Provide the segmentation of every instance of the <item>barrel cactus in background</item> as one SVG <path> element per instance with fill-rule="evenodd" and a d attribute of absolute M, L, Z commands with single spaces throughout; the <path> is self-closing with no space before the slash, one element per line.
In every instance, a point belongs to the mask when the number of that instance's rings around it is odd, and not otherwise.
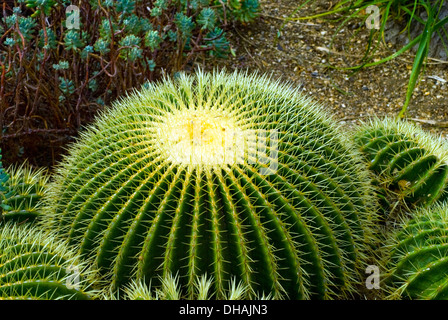
<path fill-rule="evenodd" d="M 389 252 L 386 256 L 385 270 L 388 274 L 383 282 L 390 299 L 423 299 L 444 300 L 448 299 L 448 204 L 444 202 L 434 204 L 426 208 L 417 208 L 413 214 L 413 218 L 403 223 L 389 239 Z"/>
<path fill-rule="evenodd" d="M 418 206 L 427 206 L 437 201 L 444 201 L 447 197 L 448 168 L 447 164 L 448 156 L 448 147 L 446 143 L 434 135 L 409 122 L 388 118 L 382 120 L 374 119 L 358 127 L 354 135 L 354 139 L 370 168 L 377 175 L 379 187 L 393 199 L 409 209 Z"/>
<path fill-rule="evenodd" d="M 3 189 L 1 197 L 1 208 L 4 220 L 7 221 L 12 220 L 17 222 L 32 221 L 39 215 L 41 203 L 40 202 L 45 194 L 49 180 L 49 175 L 43 168 L 36 169 L 25 163 L 18 166 L 11 166 L 5 170 L 8 177 L 3 183 Z"/>
<path fill-rule="evenodd" d="M 66 299 L 82 300 L 95 298 L 99 292 L 93 287 L 96 281 L 92 278 L 93 272 L 89 270 L 89 266 L 79 260 L 73 250 L 69 250 L 67 245 L 49 234 L 37 229 L 34 225 L 26 224 L 20 225 L 12 222 L 4 223 L 0 223 L 0 299 L 43 299 L 47 300 Z"/>
<path fill-rule="evenodd" d="M 375 218 L 375 205 L 371 195 L 370 176 L 359 156 L 328 114 L 317 104 L 286 84 L 280 84 L 265 76 L 222 72 L 205 73 L 199 70 L 193 75 L 182 74 L 176 78 L 150 84 L 114 103 L 111 109 L 98 116 L 96 122 L 84 131 L 57 169 L 46 203 L 48 213 L 42 216 L 41 226 L 54 230 L 99 269 L 110 282 L 111 290 L 117 290 L 133 281 L 144 281 L 156 288 L 168 274 L 177 274 L 182 297 L 190 298 L 194 295 L 196 279 L 206 274 L 212 278 L 212 295 L 222 300 L 232 280 L 248 288 L 246 298 L 264 294 L 273 298 L 306 299 L 344 298 L 353 295 L 359 280 L 359 269 L 365 258 L 364 249 L 370 233 L 369 226 Z"/>

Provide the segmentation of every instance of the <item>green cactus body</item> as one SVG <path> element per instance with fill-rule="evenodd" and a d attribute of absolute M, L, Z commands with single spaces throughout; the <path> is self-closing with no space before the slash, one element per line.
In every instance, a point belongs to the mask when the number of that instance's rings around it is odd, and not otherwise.
<path fill-rule="evenodd" d="M 132 281 L 125 286 L 121 296 L 115 292 L 107 292 L 102 296 L 106 300 L 178 300 L 182 298 L 182 291 L 179 284 L 179 280 L 178 276 L 173 276 L 169 273 L 165 278 L 160 279 L 161 287 L 154 289 L 149 285 L 141 281 Z M 213 279 L 205 274 L 200 277 L 197 277 L 195 283 L 195 291 L 191 299 L 198 300 L 209 300 L 214 298 L 213 295 L 214 293 L 212 289 Z M 241 281 L 238 285 L 234 279 L 229 281 L 229 285 L 224 296 L 225 300 L 239 300 L 244 299 L 249 288 L 248 286 L 244 286 Z M 268 300 L 272 297 L 263 295 L 257 295 L 255 299 L 258 300 Z"/>
<path fill-rule="evenodd" d="M 92 273 L 85 264 L 81 263 L 74 252 L 68 249 L 67 244 L 46 233 L 28 224 L 19 225 L 11 222 L 0 224 L 0 299 L 35 299 L 42 300 L 71 299 L 82 300 L 95 298 L 97 292 L 90 286 L 95 282 L 91 277 Z"/>
<path fill-rule="evenodd" d="M 413 214 L 413 219 L 402 224 L 402 226 L 390 240 L 390 251 L 387 255 L 386 270 L 390 273 L 384 281 L 390 298 L 399 299 L 425 299 L 444 300 L 448 299 L 448 207 L 445 202 L 434 204 L 426 208 L 417 208 Z"/>
<path fill-rule="evenodd" d="M 393 191 L 409 207 L 416 206 L 426 206 L 438 201 L 444 201 L 447 197 L 448 165 L 447 167 L 448 149 L 445 142 L 413 124 L 404 121 L 387 118 L 383 120 L 376 119 L 359 127 L 356 131 L 354 139 L 372 170 L 379 176 L 380 184 L 385 190 Z"/>
<path fill-rule="evenodd" d="M 176 273 L 184 296 L 193 296 L 195 280 L 205 274 L 212 277 L 214 297 L 221 299 L 232 278 L 250 288 L 248 297 L 260 294 L 296 299 L 345 297 L 352 294 L 357 281 L 357 268 L 363 259 L 362 250 L 367 232 L 364 228 L 368 220 L 373 218 L 369 179 L 364 165 L 326 113 L 315 103 L 286 86 L 257 75 L 216 73 L 209 74 L 200 71 L 191 76 L 183 74 L 175 80 L 164 79 L 161 83 L 151 84 L 116 103 L 113 108 L 99 117 L 94 126 L 86 130 L 59 167 L 50 191 L 48 207 L 52 214 L 44 215 L 43 224 L 67 239 L 80 253 L 90 258 L 111 281 L 113 289 L 119 288 L 134 279 L 143 279 L 155 286 L 158 279 Z"/>
<path fill-rule="evenodd" d="M 36 217 L 40 214 L 40 202 L 46 193 L 49 180 L 49 175 L 42 169 L 35 169 L 25 163 L 16 167 L 9 167 L 6 171 L 9 177 L 4 184 L 4 189 L 2 204 L 3 217 L 4 221 L 14 221 L 19 222 L 30 221 L 34 221 Z"/>

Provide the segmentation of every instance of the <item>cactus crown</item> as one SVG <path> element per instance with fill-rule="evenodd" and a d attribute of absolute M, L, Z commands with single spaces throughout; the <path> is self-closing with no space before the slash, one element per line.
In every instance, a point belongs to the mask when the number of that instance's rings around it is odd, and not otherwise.
<path fill-rule="evenodd" d="M 162 116 L 162 122 L 156 125 L 157 135 L 154 140 L 157 148 L 163 152 L 165 157 L 171 162 L 181 165 L 189 165 L 196 164 L 204 167 L 208 167 L 215 164 L 218 165 L 225 161 L 229 164 L 237 159 L 233 159 L 237 154 L 238 147 L 244 147 L 244 139 L 239 145 L 236 141 L 232 141 L 237 133 L 241 134 L 238 130 L 238 126 L 229 119 L 233 119 L 223 110 L 192 110 L 186 109 L 180 111 L 174 110 L 174 113 L 168 114 Z"/>
<path fill-rule="evenodd" d="M 212 276 L 214 297 L 222 298 L 232 278 L 247 288 L 248 298 L 257 294 L 293 298 L 325 298 L 352 294 L 358 280 L 357 268 L 362 261 L 366 221 L 374 216 L 368 175 L 358 156 L 320 106 L 286 85 L 282 85 L 264 76 L 218 72 L 209 74 L 199 71 L 191 76 L 182 74 L 176 79 L 150 84 L 115 103 L 112 109 L 101 115 L 93 126 L 86 130 L 59 167 L 47 201 L 48 213 L 42 218 L 42 224 L 54 230 L 97 266 L 110 280 L 115 291 L 133 280 L 151 281 L 154 286 L 169 274 L 178 274 L 180 285 L 188 297 L 194 295 L 196 278 L 206 274 Z"/>

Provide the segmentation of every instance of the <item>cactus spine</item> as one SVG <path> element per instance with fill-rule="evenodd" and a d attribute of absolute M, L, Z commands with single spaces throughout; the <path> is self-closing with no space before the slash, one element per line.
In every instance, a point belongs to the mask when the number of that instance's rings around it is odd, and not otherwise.
<path fill-rule="evenodd" d="M 18 224 L 10 222 L 0 224 L 0 299 L 44 299 L 48 300 L 63 299 L 92 299 L 97 293 L 91 286 L 95 281 L 90 277 L 92 273 L 85 264 L 80 262 L 75 253 L 67 248 L 67 245 L 49 234 L 43 232 L 35 227 L 28 224 Z"/>
<path fill-rule="evenodd" d="M 385 281 L 389 297 L 395 299 L 423 299 L 444 300 L 448 299 L 448 207 L 446 202 L 434 204 L 426 208 L 417 208 L 413 213 L 414 218 L 402 223 L 402 225 L 389 240 L 389 251 L 385 265 L 389 273 Z"/>
<path fill-rule="evenodd" d="M 375 119 L 360 126 L 356 131 L 354 139 L 372 171 L 378 175 L 379 183 L 383 190 L 395 194 L 402 204 L 410 208 L 417 206 L 427 206 L 437 201 L 444 201 L 447 197 L 448 168 L 447 164 L 448 156 L 448 146 L 440 139 L 411 123 L 394 119 L 387 118 L 383 120 Z"/>
<path fill-rule="evenodd" d="M 209 74 L 199 71 L 191 76 L 183 74 L 175 80 L 165 79 L 160 83 L 151 84 L 114 104 L 112 109 L 99 116 L 95 124 L 86 130 L 59 167 L 47 203 L 50 214 L 43 216 L 43 225 L 54 230 L 97 266 L 111 281 L 112 288 L 117 289 L 133 280 L 144 280 L 153 284 L 170 274 L 178 274 L 180 286 L 187 296 L 193 296 L 197 277 L 207 274 L 213 278 L 213 290 L 216 298 L 223 298 L 231 278 L 249 288 L 248 297 L 262 294 L 293 299 L 346 297 L 353 294 L 358 281 L 358 268 L 364 257 L 363 252 L 367 221 L 374 218 L 369 179 L 360 158 L 320 106 L 292 89 L 259 75 L 217 72 Z"/>
<path fill-rule="evenodd" d="M 8 221 L 12 220 L 17 222 L 32 221 L 40 214 L 41 200 L 44 196 L 47 190 L 47 186 L 49 182 L 49 176 L 44 169 L 35 169 L 27 164 L 21 164 L 23 165 L 9 167 L 6 171 L 8 177 L 3 184 L 4 188 L 2 199 L 2 208 L 4 221 Z"/>
<path fill-rule="evenodd" d="M 120 297 L 117 293 L 111 292 L 104 294 L 104 300 L 178 300 L 183 298 L 182 291 L 179 284 L 179 278 L 170 274 L 163 279 L 160 279 L 161 284 L 161 288 L 154 289 L 142 281 L 132 281 L 124 287 L 123 293 Z M 212 278 L 205 275 L 196 278 L 195 287 L 195 292 L 192 298 L 195 300 L 209 300 L 214 298 L 213 295 L 214 293 L 212 289 L 213 282 Z M 225 300 L 239 300 L 244 299 L 247 295 L 249 288 L 244 286 L 241 282 L 238 285 L 234 279 L 229 282 L 229 286 L 224 297 Z M 254 299 L 259 300 L 269 300 L 270 296 L 259 295 Z"/>

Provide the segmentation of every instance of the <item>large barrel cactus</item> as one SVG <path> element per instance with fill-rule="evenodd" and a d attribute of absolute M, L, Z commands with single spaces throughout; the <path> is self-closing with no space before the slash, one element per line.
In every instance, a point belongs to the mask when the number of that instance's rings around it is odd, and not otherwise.
<path fill-rule="evenodd" d="M 346 297 L 353 294 L 359 279 L 358 269 L 364 260 L 363 250 L 368 233 L 368 226 L 375 213 L 370 191 L 369 177 L 359 157 L 328 114 L 318 105 L 288 86 L 277 83 L 264 76 L 222 72 L 206 73 L 199 71 L 192 75 L 182 74 L 175 79 L 148 85 L 115 103 L 111 109 L 98 117 L 94 125 L 84 131 L 57 170 L 48 203 L 50 214 L 43 216 L 43 225 L 54 230 L 97 266 L 110 281 L 112 288 L 118 289 L 132 280 L 143 280 L 155 287 L 159 279 L 171 274 L 177 275 L 184 298 L 193 295 L 196 279 L 206 274 L 213 279 L 213 296 L 224 299 L 231 278 L 249 288 L 248 297 L 267 295 L 293 299 Z"/>
<path fill-rule="evenodd" d="M 97 281 L 92 278 L 94 274 L 86 263 L 81 261 L 73 250 L 68 249 L 67 244 L 58 240 L 53 236 L 27 224 L 20 225 L 12 222 L 0 223 L 0 300 L 6 299 L 73 300 L 79 300 L 92 299 L 98 295 L 98 291 L 93 287 Z"/>
<path fill-rule="evenodd" d="M 404 206 L 410 209 L 417 206 L 425 207 L 437 201 L 444 201 L 448 195 L 447 185 L 448 181 L 448 145 L 439 137 L 425 131 L 416 125 L 406 121 L 387 118 L 383 119 L 374 119 L 361 125 L 354 134 L 354 139 L 370 168 L 378 177 L 379 186 L 389 195 L 394 194 L 391 198 L 395 198 Z"/>
<path fill-rule="evenodd" d="M 401 227 L 389 238 L 388 248 L 389 252 L 386 256 L 385 269 L 387 276 L 383 282 L 390 299 L 423 299 L 444 300 L 448 299 L 448 203 L 435 203 L 428 208 L 417 208 L 413 213 L 413 218 L 403 223 Z"/>

